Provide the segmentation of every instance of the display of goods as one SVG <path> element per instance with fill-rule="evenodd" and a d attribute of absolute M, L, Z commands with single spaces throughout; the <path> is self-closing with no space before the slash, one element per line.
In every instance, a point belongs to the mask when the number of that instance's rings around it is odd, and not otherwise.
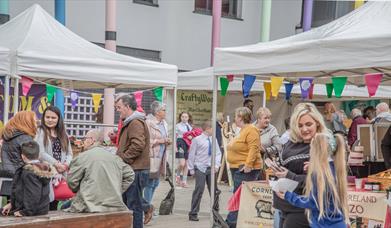
<path fill-rule="evenodd" d="M 372 175 L 368 176 L 368 182 L 378 182 L 381 184 L 380 188 L 382 189 L 380 190 L 385 190 L 389 188 L 391 185 L 391 169 Z"/>
<path fill-rule="evenodd" d="M 363 157 L 363 153 L 361 152 L 350 152 L 349 155 L 348 161 L 348 165 L 354 166 L 355 165 L 362 165 L 364 161 Z"/>

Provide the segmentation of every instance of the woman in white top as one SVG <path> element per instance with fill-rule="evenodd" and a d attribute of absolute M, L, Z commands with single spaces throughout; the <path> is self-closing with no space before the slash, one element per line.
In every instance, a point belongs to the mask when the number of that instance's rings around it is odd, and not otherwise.
<path fill-rule="evenodd" d="M 178 160 L 178 166 L 176 174 L 176 183 L 182 187 L 187 187 L 187 176 L 188 170 L 187 166 L 188 154 L 188 147 L 184 140 L 183 139 L 183 134 L 187 132 L 192 130 L 192 116 L 187 112 L 182 112 L 179 114 L 178 123 L 176 124 L 176 128 L 177 148 L 176 157 Z"/>

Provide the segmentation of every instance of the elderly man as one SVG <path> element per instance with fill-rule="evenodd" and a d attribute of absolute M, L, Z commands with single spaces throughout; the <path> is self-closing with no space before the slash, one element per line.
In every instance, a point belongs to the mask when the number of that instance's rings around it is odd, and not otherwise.
<path fill-rule="evenodd" d="M 119 137 L 118 149 L 117 154 L 119 156 L 129 165 L 135 170 L 135 180 L 124 194 L 124 199 L 129 209 L 133 210 L 134 219 L 133 220 L 133 227 L 141 228 L 151 220 L 154 208 L 143 198 L 143 192 L 149 179 L 150 157 L 150 137 L 148 127 L 145 121 L 145 114 L 137 111 L 137 103 L 133 95 L 125 95 L 118 98 L 116 105 L 116 109 L 119 114 L 123 124 Z M 143 213 L 145 214 L 143 223 Z"/>
<path fill-rule="evenodd" d="M 365 124 L 369 123 L 362 117 L 362 113 L 360 109 L 354 108 L 351 112 L 352 123 L 349 129 L 348 136 L 347 134 L 349 148 L 350 147 L 352 147 L 352 146 L 355 142 L 357 139 L 357 131 L 358 125 Z"/>
<path fill-rule="evenodd" d="M 376 118 L 371 122 L 374 123 L 384 123 L 391 122 L 391 114 L 389 109 L 389 105 L 387 103 L 383 102 L 381 103 L 379 103 L 376 107 Z"/>
<path fill-rule="evenodd" d="M 128 210 L 127 206 L 123 203 L 122 195 L 128 188 L 134 179 L 134 173 L 131 167 L 123 162 L 121 158 L 111 153 L 100 146 L 103 142 L 103 134 L 97 130 L 91 130 L 86 135 L 84 141 L 84 147 L 86 151 L 81 153 L 71 162 L 70 169 L 67 181 L 70 188 L 76 195 L 70 207 L 67 211 L 72 212 L 101 212 L 124 211 Z"/>

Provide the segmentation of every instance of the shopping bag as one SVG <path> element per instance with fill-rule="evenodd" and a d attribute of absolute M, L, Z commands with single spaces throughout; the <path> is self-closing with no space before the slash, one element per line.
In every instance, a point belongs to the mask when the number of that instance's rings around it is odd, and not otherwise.
<path fill-rule="evenodd" d="M 66 181 L 65 179 L 61 179 L 56 186 L 55 184 L 54 187 L 54 199 L 58 201 L 63 200 L 67 200 L 71 198 L 75 195 L 68 186 Z"/>

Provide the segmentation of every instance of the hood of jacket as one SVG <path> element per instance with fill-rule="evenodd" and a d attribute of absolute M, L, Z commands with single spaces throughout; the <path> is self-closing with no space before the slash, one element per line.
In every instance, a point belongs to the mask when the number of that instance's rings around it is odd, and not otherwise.
<path fill-rule="evenodd" d="M 18 130 L 14 130 L 16 131 L 5 131 L 3 132 L 3 136 L 2 136 L 5 141 L 9 141 L 21 135 L 23 135 L 27 134 L 23 132 Z"/>
<path fill-rule="evenodd" d="M 33 173 L 38 176 L 41 182 L 46 184 L 50 182 L 51 178 L 55 176 L 57 172 L 56 171 L 54 167 L 50 165 L 46 162 L 38 162 L 40 163 L 35 163 L 27 164 L 22 168 Z"/>
<path fill-rule="evenodd" d="M 134 111 L 133 114 L 128 117 L 124 120 L 123 126 L 125 126 L 129 124 L 132 120 L 137 119 L 145 120 L 146 118 L 144 113 L 136 111 Z"/>
<path fill-rule="evenodd" d="M 390 122 L 391 122 L 391 113 L 387 112 L 382 112 L 384 113 L 380 113 L 376 118 L 377 119 L 378 118 L 382 118 Z"/>

